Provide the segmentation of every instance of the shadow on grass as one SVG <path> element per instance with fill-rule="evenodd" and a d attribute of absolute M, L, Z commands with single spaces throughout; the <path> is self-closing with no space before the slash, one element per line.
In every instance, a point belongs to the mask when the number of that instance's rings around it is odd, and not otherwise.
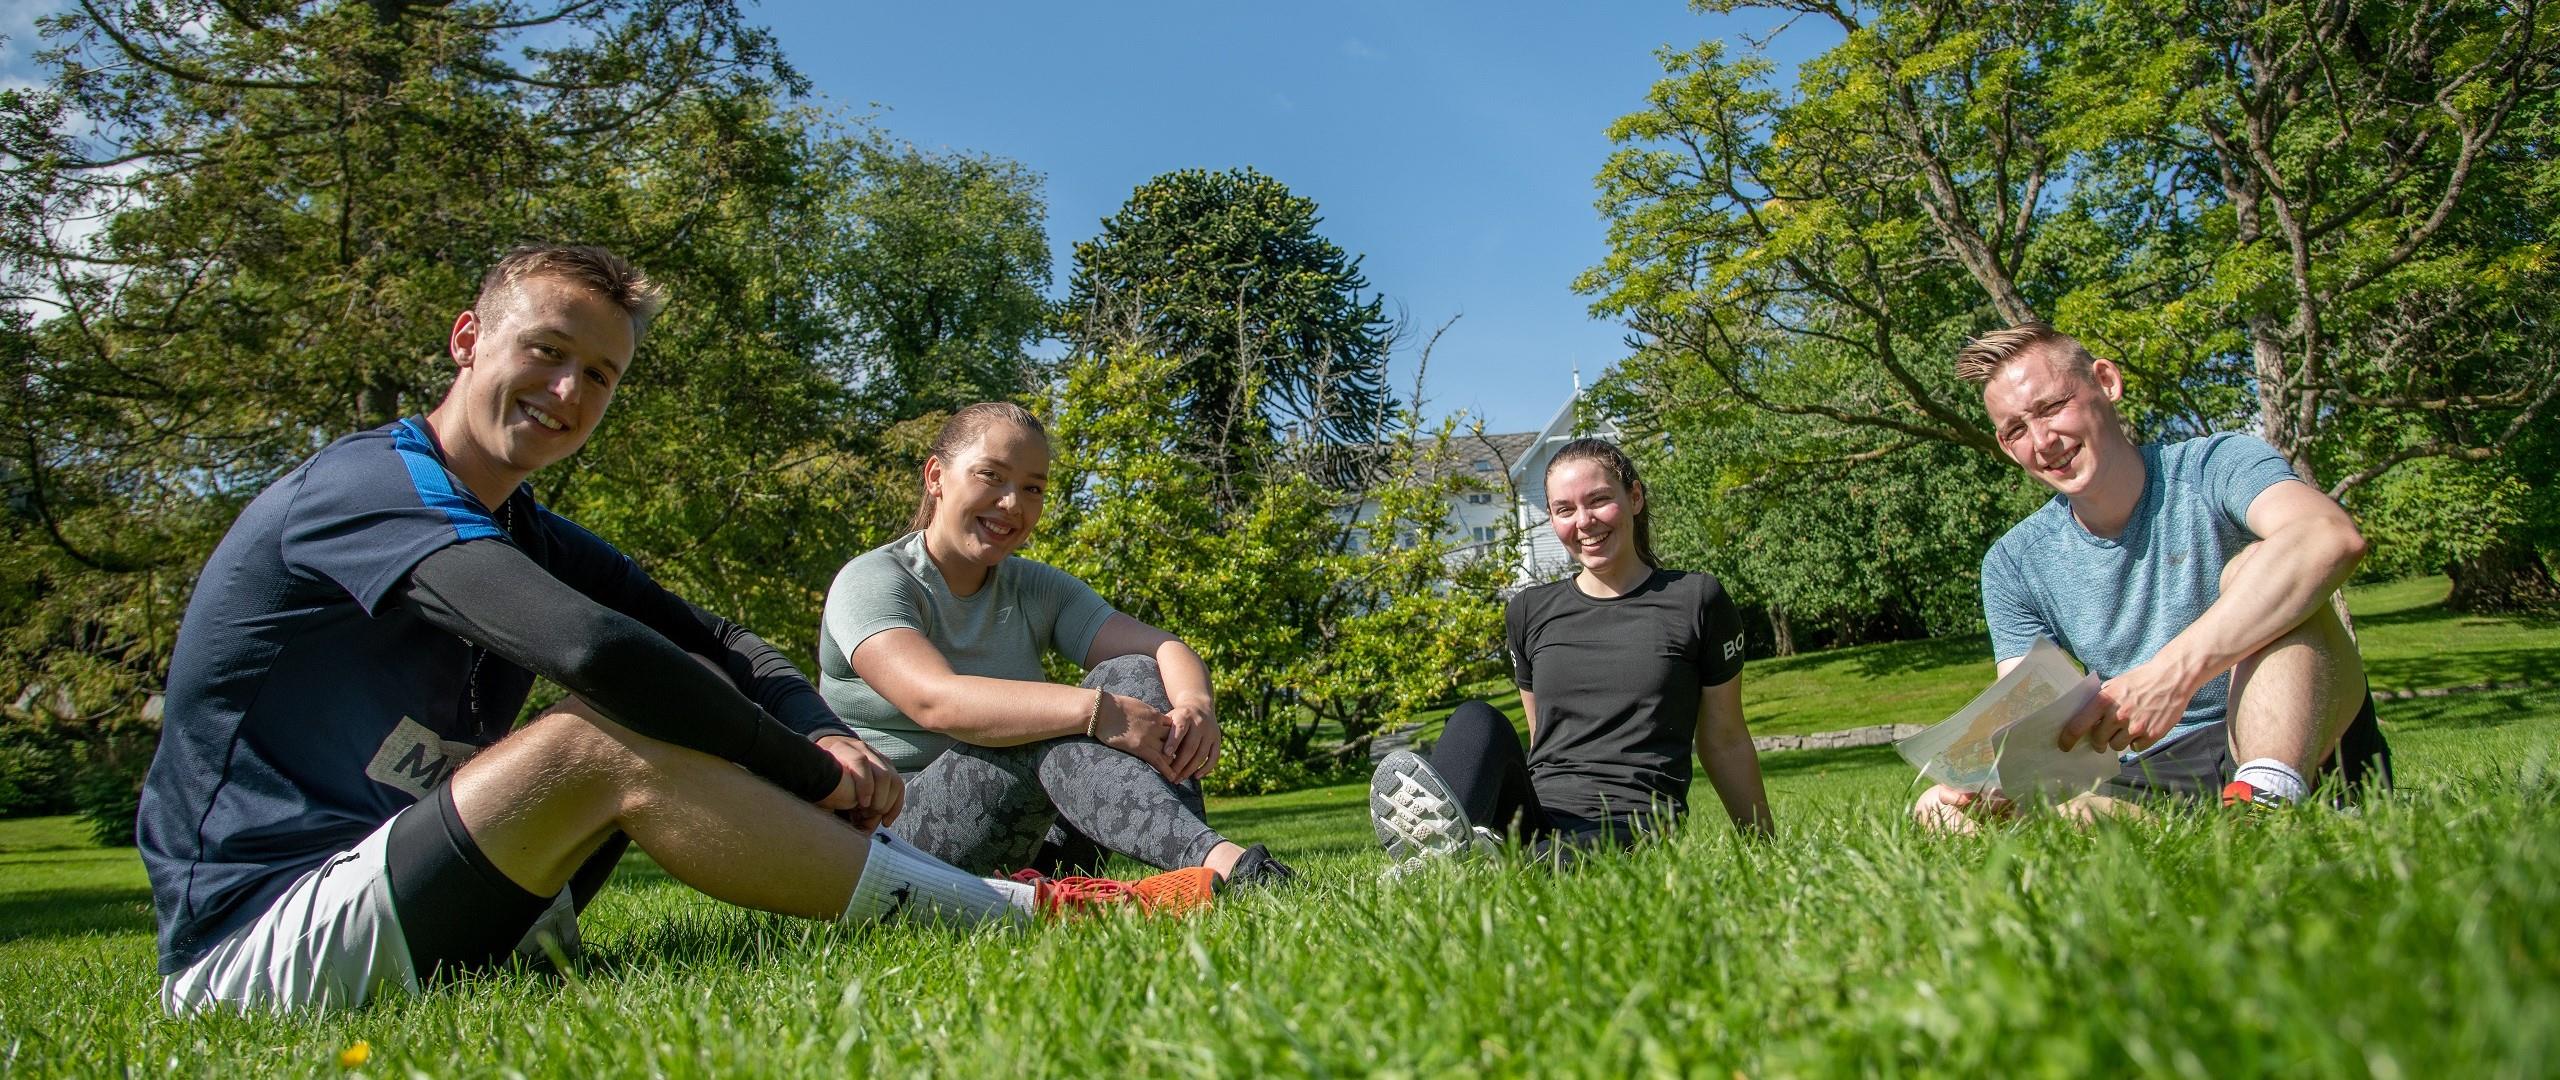
<path fill-rule="evenodd" d="M 1989 662 L 1990 648 L 1987 638 L 1977 634 L 1864 645 L 1753 660 L 1746 666 L 1746 679 L 1755 674 L 1764 676 L 1838 664 L 1861 678 L 1874 678 L 1954 666 Z"/>
<path fill-rule="evenodd" d="M 1764 777 L 1780 777 L 1821 773 L 1839 769 L 1908 768 L 1889 745 L 1834 749 L 1814 749 L 1771 752 L 1758 755 Z"/>
<path fill-rule="evenodd" d="M 76 887 L 13 891 L 0 898 L 0 942 L 39 938 L 73 937 L 105 933 L 150 933 L 153 929 L 149 890 L 143 887 Z"/>
<path fill-rule="evenodd" d="M 2356 627 L 2408 627 L 2421 628 L 2433 625 L 2457 625 L 2478 620 L 2513 624 L 2523 629 L 2546 630 L 2560 628 L 2560 617 L 2544 614 L 2502 614 L 2476 615 L 2452 611 L 2440 601 L 2432 604 L 2371 614 L 2356 614 L 2355 619 Z"/>
<path fill-rule="evenodd" d="M 2366 658 L 2367 678 L 2374 687 L 2387 689 L 2444 687 L 2479 682 L 2550 682 L 2560 677 L 2560 646 L 2492 649 L 2470 649 L 2449 655 L 2403 658 Z"/>
<path fill-rule="evenodd" d="M 2434 730 L 2448 731 L 2490 729 L 2551 716 L 2560 710 L 2560 690 L 2543 689 L 2524 691 L 2487 692 L 2440 697 L 2376 702 L 2377 716 L 2386 734 L 2407 731 Z"/>

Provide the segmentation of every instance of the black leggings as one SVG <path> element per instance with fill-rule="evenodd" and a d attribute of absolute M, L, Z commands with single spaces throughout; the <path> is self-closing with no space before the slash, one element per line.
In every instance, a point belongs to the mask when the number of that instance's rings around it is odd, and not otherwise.
<path fill-rule="evenodd" d="M 1454 709 L 1429 756 L 1430 763 L 1463 807 L 1470 822 L 1507 837 L 1514 829 L 1533 857 L 1566 860 L 1589 848 L 1629 848 L 1642 830 L 1632 818 L 1587 819 L 1548 811 L 1539 801 L 1528 767 L 1525 748 L 1509 720 L 1485 702 L 1470 700 Z"/>
<path fill-rule="evenodd" d="M 895 829 L 919 850 L 975 874 L 1001 875 L 1028 865 L 1045 873 L 1089 872 L 1106 848 L 1163 870 L 1198 865 L 1225 839 L 1206 823 L 1204 802 L 1197 783 L 1169 784 L 1145 762 L 1080 734 L 1010 747 L 955 746 L 908 780 L 906 806 Z M 1162 711 L 1171 707 L 1155 663 L 1147 657 L 1129 656 L 1108 660 L 1091 670 L 1084 685 L 1139 699 Z"/>

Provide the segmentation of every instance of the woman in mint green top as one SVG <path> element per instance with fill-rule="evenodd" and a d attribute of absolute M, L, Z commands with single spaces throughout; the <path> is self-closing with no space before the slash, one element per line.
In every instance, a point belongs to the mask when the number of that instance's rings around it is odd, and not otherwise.
<path fill-rule="evenodd" d="M 909 778 L 900 830 L 921 849 L 955 865 L 996 873 L 1030 862 L 1090 861 L 1100 847 L 1161 868 L 1206 865 L 1232 884 L 1277 882 L 1292 873 L 1259 845 L 1241 848 L 1207 825 L 1197 781 L 1217 764 L 1221 737 L 1207 670 L 1197 653 L 1172 635 L 1116 611 L 1093 589 L 1066 572 L 1013 554 L 1029 539 L 1041 516 L 1051 456 L 1044 427 L 1028 411 L 1003 402 L 962 408 L 945 423 L 922 470 L 922 492 L 910 532 L 847 563 L 830 586 L 820 633 L 820 691 L 839 716 Z M 1090 673 L 1080 688 L 1047 682 L 1040 659 L 1052 650 L 1072 659 Z"/>

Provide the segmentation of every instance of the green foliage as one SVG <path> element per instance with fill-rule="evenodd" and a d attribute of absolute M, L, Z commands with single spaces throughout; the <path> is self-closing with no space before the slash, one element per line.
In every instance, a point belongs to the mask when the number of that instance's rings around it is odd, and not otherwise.
<path fill-rule="evenodd" d="M 1980 630 L 1979 561 L 1993 540 L 2050 495 L 1999 459 L 1948 443 L 1924 441 L 1900 445 L 1872 460 L 1841 453 L 1812 421 L 1749 410 L 1696 362 L 1672 353 L 1648 353 L 1624 364 L 1594 388 L 1597 400 L 1637 437 L 1629 441 L 1645 479 L 1660 552 L 1670 564 L 1703 567 L 1719 575 L 1741 606 L 1758 655 L 1867 641 L 1936 636 Z"/>
<path fill-rule="evenodd" d="M 844 374 L 858 387 L 859 417 L 883 424 L 985 400 L 1021 396 L 1033 390 L 1036 373 L 1027 348 L 1045 332 L 1050 265 L 1039 176 L 1018 163 L 979 155 L 929 153 L 876 138 L 857 142 L 838 224 L 853 234 L 840 243 L 838 265 L 812 268 L 829 279 L 833 319 L 852 328 Z"/>
<path fill-rule="evenodd" d="M 2455 579 L 2453 607 L 2466 612 L 2560 611 L 2560 587 L 2549 571 L 2560 536 L 2560 444 L 2547 429 L 2525 432 L 2511 451 L 2486 461 L 2467 464 L 2448 459 L 2418 459 L 2360 489 L 2350 504 L 2374 548 L 2360 572 L 2372 579 L 2443 571 Z"/>
<path fill-rule="evenodd" d="M 0 818 L 42 814 L 61 814 L 74 808 L 69 781 L 71 773 L 68 748 L 57 741 L 32 738 L 21 727 L 0 727 Z"/>
<path fill-rule="evenodd" d="M 1183 357 L 1178 373 L 1187 420 L 1183 446 L 1212 451 L 1242 476 L 1281 438 L 1354 447 L 1376 443 L 1391 431 L 1396 417 L 1384 377 L 1393 328 L 1354 258 L 1315 231 L 1321 221 L 1314 200 L 1294 194 L 1281 182 L 1249 168 L 1220 172 L 1191 169 L 1161 175 L 1139 187 L 1093 240 L 1077 243 L 1069 296 L 1059 311 L 1059 328 L 1081 356 L 1136 351 Z"/>
<path fill-rule="evenodd" d="M 441 341 L 489 261 L 527 239 L 598 243 L 622 252 L 672 289 L 608 421 L 585 452 L 534 479 L 543 500 L 609 537 L 677 590 L 784 643 L 813 640 L 820 588 L 842 555 L 882 539 L 873 509 L 905 486 L 875 464 L 888 412 L 1021 391 L 1048 269 L 1036 178 L 1008 162 L 922 153 L 786 104 L 803 83 L 726 0 L 274 5 L 178 0 L 89 4 L 45 21 L 52 85 L 0 93 L 0 287 L 17 310 L 0 311 L 0 511 L 0 691 L 36 688 L 97 731 L 84 769 L 140 768 L 108 744 L 116 724 L 139 723 L 160 686 L 193 576 L 244 501 L 332 438 L 430 408 L 451 376 Z"/>
<path fill-rule="evenodd" d="M 1209 663 L 1229 744 L 1213 784 L 1230 791 L 1266 791 L 1296 785 L 1330 770 L 1314 740 L 1329 731 L 1341 741 L 1335 760 L 1357 760 L 1371 735 L 1488 671 L 1499 639 L 1498 560 L 1458 561 L 1444 524 L 1458 475 L 1428 470 L 1429 453 L 1448 444 L 1400 427 L 1380 457 L 1396 464 L 1353 491 L 1321 484 L 1308 469 L 1277 467 L 1248 491 L 1229 490 L 1221 465 L 1186 448 L 1187 414 L 1173 378 L 1182 361 L 1160 354 L 1124 353 L 1071 363 L 1051 416 L 1057 463 L 1049 514 L 1033 554 L 1093 584 L 1123 612 L 1182 637 Z"/>
<path fill-rule="evenodd" d="M 1707 10 L 1769 9 L 1830 25 L 1841 41 L 1797 69 L 1790 85 L 1760 48 L 1668 50 L 1648 104 L 1609 129 L 1619 146 L 1598 177 L 1612 250 L 1579 281 L 1599 312 L 1628 319 L 1642 344 L 1628 363 L 1632 383 L 1687 389 L 1652 406 L 1674 414 L 1639 425 L 1654 432 L 1718 422 L 1751 427 L 1783 449 L 1729 468 L 1731 478 L 1888 470 L 1906 447 L 1935 441 L 1992 452 L 1977 394 L 1947 370 L 1959 343 L 1986 328 L 2040 317 L 2064 327 L 2129 370 L 2133 421 L 2154 436 L 2244 427 L 2259 432 L 2338 496 L 2427 457 L 2472 463 L 2509 453 L 2552 407 L 2560 360 L 2546 345 L 2556 284 L 2550 223 L 2560 219 L 2560 175 L 2549 152 L 2560 69 L 2560 9 L 2463 0 L 2252 7 L 2159 0 L 2002 3 L 1926 0 L 1870 8 L 1813 2 L 1708 0 Z"/>

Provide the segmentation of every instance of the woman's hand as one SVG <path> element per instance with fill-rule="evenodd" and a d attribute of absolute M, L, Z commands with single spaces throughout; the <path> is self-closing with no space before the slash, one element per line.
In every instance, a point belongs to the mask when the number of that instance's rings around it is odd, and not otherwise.
<path fill-rule="evenodd" d="M 1093 727 L 1094 737 L 1104 744 L 1144 761 L 1170 782 L 1181 782 L 1168 752 L 1174 727 L 1171 718 L 1139 699 L 1097 690 L 1100 695 Z"/>
<path fill-rule="evenodd" d="M 1166 715 L 1171 726 L 1164 749 L 1171 765 L 1169 777 L 1177 782 L 1198 779 L 1212 770 L 1217 763 L 1222 743 L 1222 732 L 1212 707 L 1203 702 L 1178 704 Z"/>

